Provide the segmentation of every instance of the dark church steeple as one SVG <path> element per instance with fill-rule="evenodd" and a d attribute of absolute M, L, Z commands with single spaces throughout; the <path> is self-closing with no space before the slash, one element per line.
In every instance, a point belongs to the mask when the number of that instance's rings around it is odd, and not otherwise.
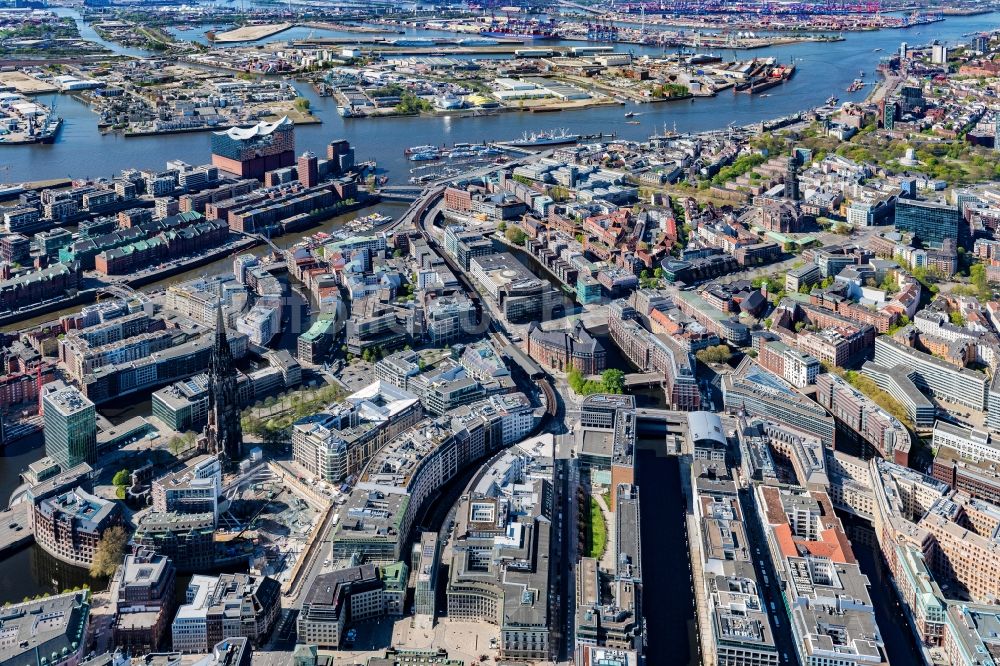
<path fill-rule="evenodd" d="M 241 416 L 237 399 L 237 380 L 231 348 L 228 341 L 221 303 L 217 310 L 215 339 L 208 370 L 209 415 L 205 433 L 209 452 L 217 454 L 233 463 L 242 459 L 242 447 L 243 437 L 241 423 Z"/>

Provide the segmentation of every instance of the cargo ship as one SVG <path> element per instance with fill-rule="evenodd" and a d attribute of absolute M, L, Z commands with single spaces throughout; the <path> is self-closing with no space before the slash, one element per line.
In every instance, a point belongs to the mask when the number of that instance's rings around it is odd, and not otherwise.
<path fill-rule="evenodd" d="M 562 38 L 553 28 L 553 23 L 544 24 L 536 22 L 510 20 L 506 22 L 492 22 L 479 33 L 479 37 L 505 39 L 512 39 L 525 41 L 544 40 L 556 40 Z"/>
<path fill-rule="evenodd" d="M 522 138 L 508 141 L 507 144 L 517 147 L 542 147 L 562 145 L 577 143 L 581 137 L 579 134 L 569 132 L 565 129 L 557 131 L 545 131 L 529 134 L 523 134 Z"/>
<path fill-rule="evenodd" d="M 488 31 L 480 31 L 480 36 L 484 37 L 513 40 L 529 41 L 538 40 L 557 40 L 562 38 L 559 34 L 548 30 L 541 30 L 529 32 L 507 31 L 500 29 L 493 29 Z"/>
<path fill-rule="evenodd" d="M 36 137 L 37 143 L 48 144 L 53 143 L 62 125 L 62 118 L 58 116 L 50 116 L 42 128 L 37 131 Z"/>

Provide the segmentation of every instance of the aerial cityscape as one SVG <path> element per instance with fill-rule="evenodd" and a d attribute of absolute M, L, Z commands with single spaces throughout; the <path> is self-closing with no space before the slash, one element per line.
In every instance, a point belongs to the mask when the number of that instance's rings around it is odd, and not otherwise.
<path fill-rule="evenodd" d="M 776 2 L 765 0 L 457 0 L 432 4 L 361 0 L 0 0 L 0 666 L 881 666 L 997 666 L 1000 662 L 1000 4 L 994 0 L 883 0 Z"/>

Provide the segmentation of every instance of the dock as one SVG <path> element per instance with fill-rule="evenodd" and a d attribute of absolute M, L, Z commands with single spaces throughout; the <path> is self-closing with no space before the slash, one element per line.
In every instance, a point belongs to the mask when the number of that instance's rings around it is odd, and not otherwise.
<path fill-rule="evenodd" d="M 0 512 L 0 557 L 5 557 L 16 550 L 33 542 L 34 536 L 30 514 L 32 507 L 31 502 L 20 502 L 12 507 Z"/>

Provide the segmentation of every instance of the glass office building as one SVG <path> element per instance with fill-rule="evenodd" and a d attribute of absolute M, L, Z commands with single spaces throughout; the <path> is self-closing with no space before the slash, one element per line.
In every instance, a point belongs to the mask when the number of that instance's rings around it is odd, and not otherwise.
<path fill-rule="evenodd" d="M 898 231 L 909 232 L 926 244 L 939 247 L 945 239 L 959 240 L 961 228 L 961 216 L 957 207 L 950 205 L 936 202 L 901 199 L 895 205 L 895 226 Z"/>

